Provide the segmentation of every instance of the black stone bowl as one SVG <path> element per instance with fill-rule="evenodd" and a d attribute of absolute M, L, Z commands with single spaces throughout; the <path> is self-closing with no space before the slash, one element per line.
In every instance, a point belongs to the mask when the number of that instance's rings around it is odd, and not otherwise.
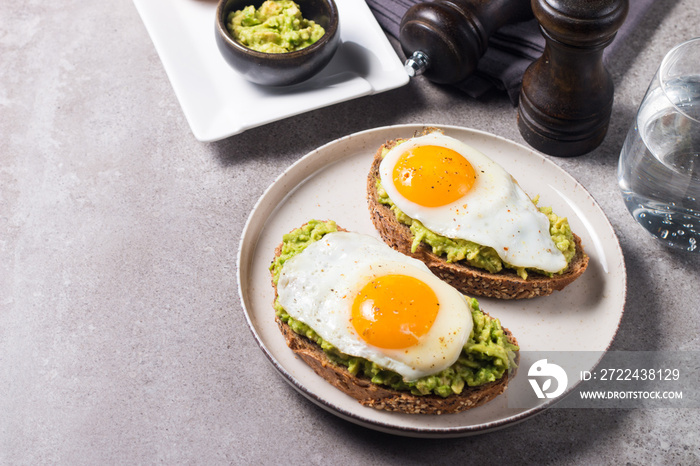
<path fill-rule="evenodd" d="M 333 0 L 296 0 L 304 18 L 314 21 L 325 29 L 325 33 L 317 42 L 303 49 L 286 53 L 263 53 L 248 48 L 234 40 L 226 28 L 226 18 L 229 12 L 239 10 L 249 5 L 254 5 L 257 9 L 264 0 L 220 0 L 216 12 L 215 28 L 217 45 L 225 60 L 247 80 L 257 84 L 272 86 L 286 86 L 302 82 L 312 77 L 324 68 L 335 54 L 340 42 L 338 9 Z"/>

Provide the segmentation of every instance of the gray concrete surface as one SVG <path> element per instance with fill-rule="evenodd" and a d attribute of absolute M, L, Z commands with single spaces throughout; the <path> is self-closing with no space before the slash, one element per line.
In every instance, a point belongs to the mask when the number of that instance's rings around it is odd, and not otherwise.
<path fill-rule="evenodd" d="M 696 464 L 700 462 L 698 410 L 662 409 L 553 409 L 523 423 L 492 433 L 460 439 L 416 440 L 375 432 L 341 420 L 308 402 L 277 375 L 247 329 L 236 288 L 236 254 L 243 223 L 258 197 L 280 172 L 311 149 L 342 136 L 372 127 L 404 123 L 454 124 L 484 130 L 523 143 L 516 126 L 516 110 L 502 94 L 478 102 L 419 78 L 399 89 L 343 103 L 249 131 L 217 143 L 200 143 L 193 138 L 150 38 L 132 2 L 29 2 L 4 2 L 0 7 L 0 310 L 0 464 L 68 464 L 199 463 L 418 464 L 439 459 L 438 463 L 641 464 Z M 671 252 L 653 243 L 627 212 L 616 189 L 616 161 L 629 123 L 663 54 L 674 44 L 697 35 L 700 7 L 695 0 L 660 0 L 610 68 L 616 84 L 616 99 L 608 136 L 600 148 L 582 158 L 553 160 L 591 191 L 608 216 L 619 237 L 627 265 L 629 289 L 625 313 L 613 350 L 698 350 L 700 257 Z"/>

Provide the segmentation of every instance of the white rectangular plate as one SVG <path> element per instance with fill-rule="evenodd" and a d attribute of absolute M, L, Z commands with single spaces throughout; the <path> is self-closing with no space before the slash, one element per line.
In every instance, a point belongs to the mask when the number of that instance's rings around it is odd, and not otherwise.
<path fill-rule="evenodd" d="M 153 42 L 185 115 L 194 135 L 198 140 L 207 142 L 219 140 L 255 127 L 333 104 L 399 87 L 407 83 L 409 79 L 399 58 L 364 1 L 356 0 L 336 0 L 340 18 L 341 46 L 327 67 L 317 75 L 304 83 L 284 88 L 270 88 L 250 83 L 225 62 L 216 45 L 214 21 L 217 2 L 213 0 L 133 0 Z"/>

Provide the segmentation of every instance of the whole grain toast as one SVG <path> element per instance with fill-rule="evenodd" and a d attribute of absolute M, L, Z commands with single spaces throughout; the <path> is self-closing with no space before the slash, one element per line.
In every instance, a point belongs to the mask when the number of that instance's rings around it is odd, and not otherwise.
<path fill-rule="evenodd" d="M 321 377 L 346 394 L 355 399 L 364 406 L 382 410 L 412 414 L 447 414 L 461 412 L 484 404 L 504 392 L 509 382 L 515 375 L 520 353 L 516 352 L 516 366 L 511 371 L 506 371 L 500 379 L 477 387 L 464 386 L 462 393 L 443 397 L 436 395 L 414 395 L 407 391 L 402 391 L 372 383 L 368 378 L 351 374 L 346 367 L 334 363 L 318 345 L 308 338 L 293 331 L 287 323 L 276 317 L 276 321 L 288 347 Z M 517 341 L 508 329 L 502 328 L 509 341 L 517 347 Z M 275 258 L 281 254 L 282 243 L 275 250 Z M 272 283 L 276 300 L 277 297 L 277 287 L 273 279 Z M 347 231 L 339 227 L 337 231 Z"/>
<path fill-rule="evenodd" d="M 527 279 L 520 278 L 514 270 L 504 269 L 497 273 L 491 273 L 483 269 L 473 267 L 462 261 L 449 263 L 443 258 L 433 253 L 431 247 L 423 243 L 419 245 L 415 252 L 411 252 L 413 241 L 413 235 L 408 226 L 399 222 L 389 206 L 379 203 L 376 182 L 379 177 L 379 168 L 384 150 L 392 148 L 399 142 L 393 139 L 382 145 L 375 154 L 367 180 L 367 199 L 372 222 L 383 240 L 394 249 L 423 261 L 437 276 L 465 294 L 473 296 L 481 296 L 502 299 L 523 299 L 549 295 L 556 290 L 561 290 L 575 280 L 586 270 L 589 259 L 584 252 L 580 237 L 574 234 L 576 252 L 566 272 L 551 277 L 534 273 L 529 273 Z"/>

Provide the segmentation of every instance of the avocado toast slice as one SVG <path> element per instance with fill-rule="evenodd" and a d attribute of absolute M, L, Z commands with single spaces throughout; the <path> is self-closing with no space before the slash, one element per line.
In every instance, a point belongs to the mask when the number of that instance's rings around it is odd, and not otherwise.
<path fill-rule="evenodd" d="M 276 321 L 289 347 L 320 376 L 343 392 L 359 401 L 362 405 L 378 409 L 413 414 L 440 414 L 460 412 L 484 404 L 504 391 L 509 381 L 515 374 L 519 357 L 517 342 L 509 330 L 501 327 L 500 322 L 481 311 L 476 299 L 467 299 L 474 324 L 470 335 L 457 361 L 449 369 L 412 381 L 406 381 L 399 375 L 363 358 L 344 354 L 324 340 L 309 326 L 291 317 L 279 303 L 277 291 L 279 276 L 286 260 L 303 251 L 306 246 L 335 231 L 346 231 L 337 227 L 333 221 L 323 222 L 313 220 L 284 236 L 283 242 L 276 248 L 274 259 L 270 267 L 275 296 Z"/>
<path fill-rule="evenodd" d="M 496 270 L 489 270 L 470 264 L 465 260 L 453 260 L 445 250 L 428 244 L 415 234 L 411 227 L 421 227 L 418 222 L 397 211 L 380 191 L 380 165 L 385 154 L 403 140 L 396 139 L 387 142 L 379 148 L 373 159 L 367 180 L 367 200 L 372 222 L 383 240 L 394 249 L 423 261 L 436 275 L 465 294 L 503 299 L 515 299 L 530 298 L 549 295 L 556 290 L 561 290 L 582 275 L 587 268 L 589 259 L 584 251 L 581 238 L 570 232 L 568 242 L 571 249 L 571 257 L 563 273 L 543 274 L 522 269 L 518 270 L 503 266 L 494 251 L 478 252 L 482 262 L 487 262 L 494 256 L 498 262 Z M 439 236 L 427 230 L 423 227 L 421 233 L 422 237 Z M 436 128 L 426 128 L 426 132 L 436 131 Z M 449 238 L 443 240 L 450 242 Z"/>

